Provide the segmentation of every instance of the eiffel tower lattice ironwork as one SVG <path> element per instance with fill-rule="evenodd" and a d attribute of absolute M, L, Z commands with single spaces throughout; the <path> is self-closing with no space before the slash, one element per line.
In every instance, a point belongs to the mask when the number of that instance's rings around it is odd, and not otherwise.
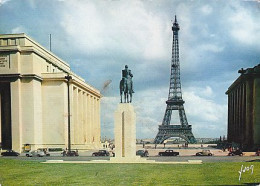
<path fill-rule="evenodd" d="M 163 143 L 166 139 L 173 137 L 179 137 L 183 139 L 188 143 L 193 143 L 197 142 L 193 135 L 192 130 L 192 126 L 188 124 L 184 108 L 184 102 L 182 98 L 181 84 L 180 77 L 180 70 L 179 53 L 178 32 L 180 29 L 179 25 L 177 21 L 176 14 L 175 16 L 175 20 L 172 27 L 173 34 L 172 55 L 171 68 L 170 83 L 168 99 L 166 102 L 167 105 L 164 117 L 161 125 L 159 125 L 159 131 L 154 141 L 155 144 L 159 144 Z M 170 124 L 171 120 L 172 112 L 174 110 L 178 110 L 179 112 L 180 125 L 172 125 Z"/>

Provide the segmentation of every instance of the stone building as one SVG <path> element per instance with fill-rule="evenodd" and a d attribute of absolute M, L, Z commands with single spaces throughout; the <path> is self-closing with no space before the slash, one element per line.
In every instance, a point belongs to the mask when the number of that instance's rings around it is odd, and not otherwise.
<path fill-rule="evenodd" d="M 228 96 L 228 141 L 239 144 L 243 149 L 248 150 L 254 150 L 260 146 L 260 63 L 259 65 L 254 67 L 255 68 L 242 69 L 238 71 L 241 74 L 235 81 L 228 89 L 226 93 Z"/>
<path fill-rule="evenodd" d="M 68 98 L 70 101 L 70 123 L 71 149 L 87 149 L 98 148 L 100 145 L 100 101 L 101 95 L 99 91 L 87 83 L 83 79 L 72 72 L 69 65 L 26 35 L 24 34 L 6 34 L 0 36 L 0 133 L 0 142 L 3 149 L 12 149 L 21 152 L 26 144 L 30 144 L 31 149 L 44 148 L 64 148 L 68 147 Z M 68 82 L 65 78 L 68 75 L 73 78 Z"/>

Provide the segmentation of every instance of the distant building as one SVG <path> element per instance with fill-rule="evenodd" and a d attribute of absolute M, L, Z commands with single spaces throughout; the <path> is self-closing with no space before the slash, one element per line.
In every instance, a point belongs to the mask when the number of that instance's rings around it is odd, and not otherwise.
<path fill-rule="evenodd" d="M 228 96 L 228 142 L 232 143 L 231 142 L 239 144 L 242 147 L 247 150 L 255 150 L 255 148 L 260 147 L 260 63 L 259 65 L 254 67 L 255 68 L 242 69 L 238 71 L 241 74 L 235 81 L 228 89 L 226 93 Z"/>
<path fill-rule="evenodd" d="M 99 91 L 88 84 L 80 77 L 72 72 L 69 65 L 26 35 L 24 34 L 6 34 L 0 36 L 0 142 L 3 149 L 12 149 L 21 152 L 26 143 L 30 145 L 31 149 L 44 148 L 68 148 L 68 85 L 65 76 L 69 75 L 73 78 L 69 81 L 71 133 L 71 149 L 88 149 L 100 147 L 100 101 L 101 95 Z"/>

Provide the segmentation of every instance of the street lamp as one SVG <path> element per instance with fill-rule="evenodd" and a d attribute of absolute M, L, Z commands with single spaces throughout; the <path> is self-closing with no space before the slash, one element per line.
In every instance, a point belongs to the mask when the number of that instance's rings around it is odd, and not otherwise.
<path fill-rule="evenodd" d="M 67 79 L 67 83 L 68 99 L 68 153 L 70 156 L 71 152 L 71 143 L 70 128 L 70 89 L 69 91 L 70 80 L 73 78 L 68 74 L 69 75 L 65 76 L 66 81 Z"/>

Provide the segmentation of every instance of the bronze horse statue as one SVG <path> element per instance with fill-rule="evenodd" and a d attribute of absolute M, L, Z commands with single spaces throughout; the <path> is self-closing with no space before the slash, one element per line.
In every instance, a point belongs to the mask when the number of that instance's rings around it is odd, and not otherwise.
<path fill-rule="evenodd" d="M 124 92 L 124 103 L 128 102 L 127 103 L 131 102 L 130 103 L 133 101 L 132 100 L 132 88 L 131 83 L 130 81 L 125 79 L 126 78 L 122 78 L 122 80 L 120 82 L 120 90 L 121 104 L 122 102 L 122 96 Z"/>

